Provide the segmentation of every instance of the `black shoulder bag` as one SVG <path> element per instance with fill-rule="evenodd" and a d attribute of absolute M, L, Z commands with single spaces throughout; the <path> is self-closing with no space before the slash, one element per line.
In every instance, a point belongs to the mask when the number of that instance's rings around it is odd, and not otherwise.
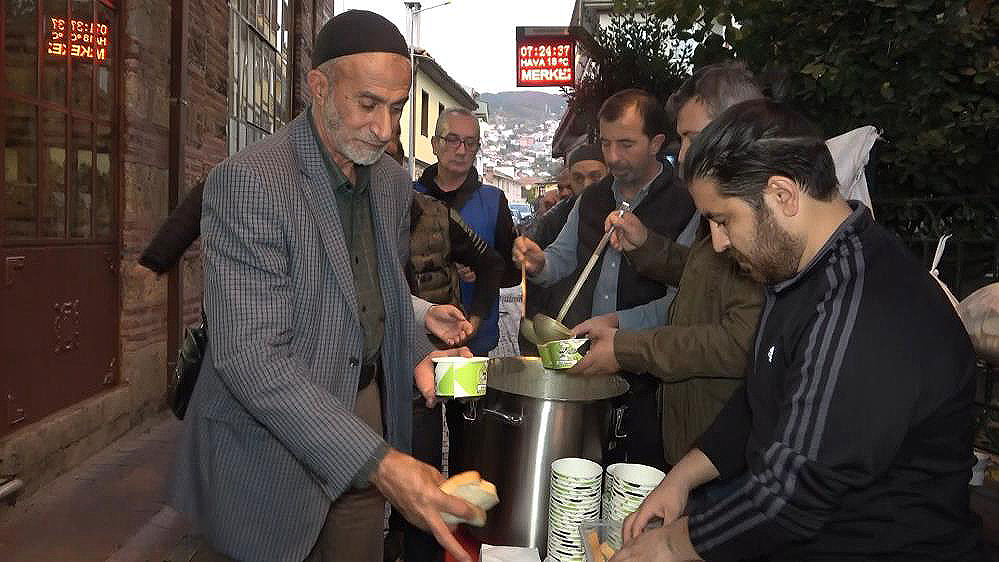
<path fill-rule="evenodd" d="M 178 351 L 176 364 L 167 386 L 167 399 L 171 409 L 178 419 L 183 419 L 197 380 L 206 349 L 207 341 L 206 320 L 203 311 L 201 324 L 185 327 L 184 338 Z"/>

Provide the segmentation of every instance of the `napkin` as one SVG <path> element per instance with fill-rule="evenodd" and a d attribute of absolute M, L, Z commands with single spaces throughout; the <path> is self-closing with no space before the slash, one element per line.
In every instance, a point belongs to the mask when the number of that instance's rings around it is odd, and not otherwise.
<path fill-rule="evenodd" d="M 495 546 L 482 543 L 480 553 L 480 562 L 540 562 L 540 556 L 536 548 L 504 546 Z"/>

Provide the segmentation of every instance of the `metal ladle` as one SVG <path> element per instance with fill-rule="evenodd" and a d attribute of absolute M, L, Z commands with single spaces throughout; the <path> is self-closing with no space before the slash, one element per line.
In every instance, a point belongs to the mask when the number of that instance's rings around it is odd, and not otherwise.
<path fill-rule="evenodd" d="M 605 232 L 568 295 L 556 319 L 540 313 L 536 314 L 529 322 L 522 318 L 521 331 L 524 337 L 536 345 L 556 340 L 569 339 L 573 337 L 572 331 L 562 324 L 567 313 L 607 244 L 611 235 L 615 228 L 613 227 Z M 618 209 L 620 216 L 631 208 L 630 202 L 622 201 Z"/>

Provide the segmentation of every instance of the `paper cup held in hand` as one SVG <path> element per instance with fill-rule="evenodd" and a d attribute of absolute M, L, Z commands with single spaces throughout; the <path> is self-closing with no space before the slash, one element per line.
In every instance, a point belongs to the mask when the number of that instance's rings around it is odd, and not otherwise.
<path fill-rule="evenodd" d="M 585 338 L 576 338 L 578 339 L 555 340 L 538 346 L 539 353 L 543 366 L 550 369 L 567 369 L 573 367 L 582 357 L 585 353 L 584 345 L 588 343 L 589 340 Z"/>
<path fill-rule="evenodd" d="M 467 397 L 482 396 L 486 394 L 488 357 L 438 357 L 431 359 L 435 365 L 436 394 L 441 397 Z"/>

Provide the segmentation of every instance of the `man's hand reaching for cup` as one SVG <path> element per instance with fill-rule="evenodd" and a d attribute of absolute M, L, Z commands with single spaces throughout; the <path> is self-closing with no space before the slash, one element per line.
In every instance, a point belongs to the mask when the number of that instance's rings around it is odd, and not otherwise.
<path fill-rule="evenodd" d="M 586 354 L 571 368 L 566 371 L 569 375 L 610 375 L 618 372 L 622 369 L 616 358 L 614 348 L 614 338 L 618 328 L 611 327 L 596 327 L 587 330 L 586 334 L 590 341 L 590 347 Z M 579 327 L 573 331 L 581 336 Z"/>
<path fill-rule="evenodd" d="M 700 557 L 691 544 L 686 518 L 684 517 L 666 526 L 646 531 L 631 540 L 625 539 L 625 545 L 610 560 L 610 562 L 700 562 Z"/>

